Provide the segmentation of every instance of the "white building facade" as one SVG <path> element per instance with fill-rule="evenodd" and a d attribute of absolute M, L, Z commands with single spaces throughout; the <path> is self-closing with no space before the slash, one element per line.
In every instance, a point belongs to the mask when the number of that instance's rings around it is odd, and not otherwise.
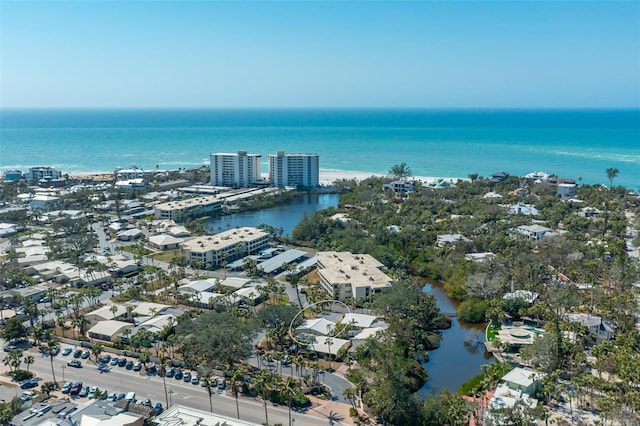
<path fill-rule="evenodd" d="M 245 151 L 239 151 L 236 153 L 215 153 L 210 155 L 210 168 L 211 174 L 210 181 L 213 186 L 219 186 L 239 188 L 243 188 L 250 187 L 252 184 L 261 180 L 260 169 L 260 164 L 261 154 L 250 154 Z"/>
<path fill-rule="evenodd" d="M 54 168 L 50 167 L 31 167 L 26 175 L 27 181 L 35 181 L 43 179 L 58 179 L 62 177 L 62 173 Z"/>
<path fill-rule="evenodd" d="M 319 184 L 319 154 L 287 154 L 283 151 L 277 151 L 277 154 L 269 154 L 269 177 L 271 185 L 277 187 L 293 186 L 312 187 L 317 187 Z"/>

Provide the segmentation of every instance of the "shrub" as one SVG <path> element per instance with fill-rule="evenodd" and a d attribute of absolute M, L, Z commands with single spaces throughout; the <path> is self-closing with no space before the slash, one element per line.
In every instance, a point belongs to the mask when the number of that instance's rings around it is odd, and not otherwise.
<path fill-rule="evenodd" d="M 485 300 L 473 299 L 469 299 L 460 303 L 457 309 L 457 313 L 460 320 L 470 323 L 481 323 L 485 321 L 485 315 L 488 308 L 488 304 Z"/>
<path fill-rule="evenodd" d="M 32 372 L 24 370 L 18 370 L 12 374 L 12 376 L 14 380 L 19 382 L 25 380 L 33 378 L 34 374 Z"/>

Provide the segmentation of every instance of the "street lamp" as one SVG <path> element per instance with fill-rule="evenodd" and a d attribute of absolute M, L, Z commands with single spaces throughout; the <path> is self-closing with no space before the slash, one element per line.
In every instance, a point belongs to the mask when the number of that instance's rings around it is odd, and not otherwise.
<path fill-rule="evenodd" d="M 65 382 L 65 378 L 64 374 L 66 367 L 67 366 L 63 365 L 61 367 L 62 371 L 62 374 L 63 382 Z"/>

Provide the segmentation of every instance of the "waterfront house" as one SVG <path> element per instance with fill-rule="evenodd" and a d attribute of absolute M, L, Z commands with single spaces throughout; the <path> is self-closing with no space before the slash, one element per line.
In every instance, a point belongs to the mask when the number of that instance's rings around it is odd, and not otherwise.
<path fill-rule="evenodd" d="M 414 191 L 414 183 L 406 180 L 396 180 L 391 182 L 383 184 L 383 188 L 391 191 L 397 194 L 403 194 L 410 193 Z"/>
<path fill-rule="evenodd" d="M 499 183 L 505 181 L 510 175 L 508 172 L 500 171 L 493 174 L 491 180 L 492 183 Z"/>

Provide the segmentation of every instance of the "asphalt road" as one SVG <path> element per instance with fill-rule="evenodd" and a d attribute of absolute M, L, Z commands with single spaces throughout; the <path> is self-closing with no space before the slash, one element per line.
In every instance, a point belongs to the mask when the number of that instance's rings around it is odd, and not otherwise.
<path fill-rule="evenodd" d="M 150 399 L 153 403 L 160 402 L 166 408 L 166 401 L 162 378 L 155 376 L 150 376 L 119 367 L 110 367 L 111 371 L 101 374 L 93 363 L 87 360 L 82 360 L 83 368 L 73 368 L 66 365 L 68 360 L 73 359 L 73 355 L 64 356 L 60 354 L 52 360 L 57 381 L 62 384 L 64 375 L 64 381 L 82 381 L 85 386 L 97 386 L 110 392 L 125 393 L 132 391 L 136 392 L 136 399 Z M 171 404 L 179 404 L 208 411 L 211 409 L 206 388 L 167 377 L 166 381 L 168 398 Z M 265 421 L 264 406 L 260 400 L 245 399 L 239 398 L 240 418 L 260 424 Z M 214 391 L 212 395 L 213 411 L 219 414 L 236 418 L 236 403 L 234 397 Z M 47 380 L 51 379 L 51 366 L 49 358 L 32 352 L 36 358 L 36 362 L 29 367 L 37 376 Z M 288 424 L 288 408 L 284 406 L 275 406 L 269 402 L 268 407 L 269 423 L 277 423 Z M 313 426 L 329 424 L 329 419 L 316 417 L 308 414 L 294 412 L 292 417 L 296 419 L 296 424 Z M 334 425 L 347 424 L 334 419 Z M 81 402 L 84 398 L 71 397 Z"/>

